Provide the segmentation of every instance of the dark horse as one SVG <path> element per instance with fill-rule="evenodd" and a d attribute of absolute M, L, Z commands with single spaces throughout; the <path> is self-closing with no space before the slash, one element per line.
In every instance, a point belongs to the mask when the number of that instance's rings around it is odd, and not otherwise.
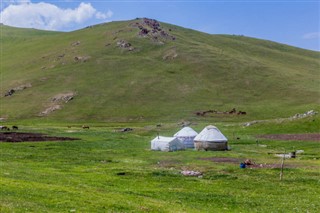
<path fill-rule="evenodd" d="M 3 130 L 9 130 L 7 131 L 11 130 L 6 126 L 0 126 L 0 129 Z"/>

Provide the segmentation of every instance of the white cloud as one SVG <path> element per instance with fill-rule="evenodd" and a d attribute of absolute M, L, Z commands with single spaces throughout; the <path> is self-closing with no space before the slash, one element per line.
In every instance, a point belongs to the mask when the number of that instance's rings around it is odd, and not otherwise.
<path fill-rule="evenodd" d="M 108 12 L 104 14 L 105 13 L 97 12 L 95 15 L 95 17 L 98 19 L 105 19 L 110 18 L 113 14 L 113 12 L 109 10 L 108 11 Z"/>
<path fill-rule="evenodd" d="M 51 30 L 60 30 L 73 24 L 81 24 L 91 19 L 105 19 L 109 18 L 114 14 L 110 10 L 106 13 L 99 12 L 89 3 L 80 3 L 78 7 L 74 9 L 66 9 L 60 8 L 53 4 L 41 2 L 39 3 L 31 3 L 30 0 L 12 0 L 16 3 L 10 5 L 4 9 L 1 13 L 1 23 L 12 26 L 29 28 L 33 28 Z"/>
<path fill-rule="evenodd" d="M 304 35 L 303 34 L 303 39 L 319 39 L 320 37 L 320 32 L 315 32 L 311 33 L 308 33 Z"/>
<path fill-rule="evenodd" d="M 10 4 L 14 4 L 27 3 L 31 3 L 31 0 L 9 0 L 5 2 L 8 2 Z"/>

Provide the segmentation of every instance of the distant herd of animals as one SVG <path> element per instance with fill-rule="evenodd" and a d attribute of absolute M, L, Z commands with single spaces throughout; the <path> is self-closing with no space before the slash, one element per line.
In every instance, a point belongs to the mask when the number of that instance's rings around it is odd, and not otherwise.
<path fill-rule="evenodd" d="M 7 126 L 0 126 L 0 130 L 8 131 L 12 130 L 12 131 L 20 129 L 17 127 L 19 126 L 13 125 L 11 128 L 11 129 Z M 84 129 L 88 129 L 91 128 L 87 125 L 82 125 L 82 128 Z M 68 128 L 71 128 L 71 126 L 68 126 Z"/>
<path fill-rule="evenodd" d="M 90 129 L 90 126 L 86 125 L 82 125 L 82 128 L 85 129 Z M 68 128 L 72 128 L 72 126 L 67 126 Z"/>
<path fill-rule="evenodd" d="M 0 126 L 0 130 L 5 130 L 10 131 L 10 128 L 6 126 Z M 18 130 L 18 126 L 12 126 L 12 130 Z"/>
<path fill-rule="evenodd" d="M 9 131 L 11 130 L 14 131 L 19 129 L 17 125 L 16 127 L 15 125 L 11 127 L 11 129 L 7 126 L 0 126 L 0 130 Z M 119 131 L 121 132 L 126 132 L 131 131 L 134 129 L 130 128 L 124 128 Z M 84 129 L 90 129 L 90 126 L 88 125 L 82 125 L 81 128 Z M 72 126 L 67 126 L 68 128 L 72 128 Z"/>
<path fill-rule="evenodd" d="M 248 114 L 244 111 L 237 111 L 234 107 L 233 109 L 229 111 L 225 111 L 223 112 L 215 110 L 199 111 L 198 111 L 194 113 L 198 116 L 204 116 L 209 113 L 220 114 L 233 114 L 240 115 L 244 115 Z"/>

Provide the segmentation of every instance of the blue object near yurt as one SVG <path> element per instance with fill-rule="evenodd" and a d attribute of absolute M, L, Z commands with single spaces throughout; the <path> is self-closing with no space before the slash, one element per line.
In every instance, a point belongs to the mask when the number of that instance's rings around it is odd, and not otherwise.
<path fill-rule="evenodd" d="M 246 168 L 246 164 L 242 163 L 240 163 L 240 168 Z"/>

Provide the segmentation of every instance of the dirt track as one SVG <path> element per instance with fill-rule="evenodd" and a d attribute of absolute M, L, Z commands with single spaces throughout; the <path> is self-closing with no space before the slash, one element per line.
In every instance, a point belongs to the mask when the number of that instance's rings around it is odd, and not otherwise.
<path fill-rule="evenodd" d="M 206 160 L 214 162 L 223 163 L 236 163 L 236 164 L 241 162 L 244 160 L 242 159 L 235 158 L 223 157 L 210 157 L 212 158 L 208 157 L 210 158 L 200 158 L 200 160 Z"/>
<path fill-rule="evenodd" d="M 276 134 L 260 135 L 256 137 L 258 138 L 262 138 L 276 140 L 289 140 L 306 141 L 319 141 L 320 143 L 320 133 L 310 133 L 306 134 Z"/>
<path fill-rule="evenodd" d="M 1 133 L 0 134 L 0 142 L 30 142 L 57 141 L 77 140 L 80 140 L 77 138 L 60 137 L 52 136 L 48 136 L 43 134 L 37 133 L 31 133 L 13 132 L 3 132 Z"/>
<path fill-rule="evenodd" d="M 220 163 L 225 163 L 238 164 L 244 161 L 244 159 L 235 158 L 223 157 L 213 157 L 209 158 L 200 158 L 200 160 L 213 161 L 211 162 Z M 278 163 L 274 164 L 269 164 L 263 163 L 265 164 L 258 164 L 254 163 L 250 165 L 246 165 L 247 168 L 255 169 L 264 168 L 281 168 L 281 164 Z M 293 168 L 298 167 L 295 165 L 286 163 L 285 167 L 288 168 Z"/>

